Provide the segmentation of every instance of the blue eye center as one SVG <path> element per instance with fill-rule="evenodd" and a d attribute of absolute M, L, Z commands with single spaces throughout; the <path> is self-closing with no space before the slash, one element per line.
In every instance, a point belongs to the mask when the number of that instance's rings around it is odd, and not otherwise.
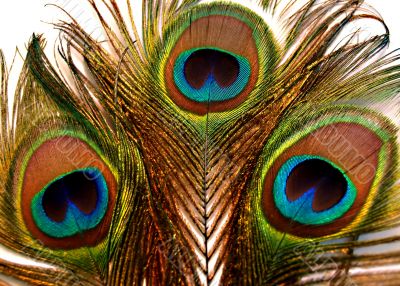
<path fill-rule="evenodd" d="M 238 96 L 248 84 L 251 72 L 250 63 L 246 58 L 223 50 L 212 48 L 196 48 L 181 53 L 177 59 L 174 66 L 174 80 L 176 85 L 183 95 L 189 99 L 199 103 L 218 102 L 229 100 Z"/>
<path fill-rule="evenodd" d="M 214 80 L 221 88 L 226 88 L 233 84 L 236 81 L 239 74 L 240 66 L 236 58 L 229 54 L 217 50 L 207 49 L 203 49 L 193 52 L 187 59 L 184 66 L 184 74 L 187 82 L 194 88 L 199 90 L 207 83 L 205 82 Z"/>
<path fill-rule="evenodd" d="M 35 195 L 31 203 L 31 209 L 33 218 L 38 228 L 47 235 L 58 238 L 70 237 L 77 234 L 94 228 L 101 222 L 105 215 L 107 210 L 109 198 L 108 187 L 104 177 L 98 168 L 87 168 L 62 175 L 51 182 L 43 189 Z"/>
<path fill-rule="evenodd" d="M 315 212 L 320 212 L 329 209 L 338 204 L 345 195 L 347 188 L 347 184 L 346 180 L 341 172 L 330 164 L 322 160 L 314 159 L 307 160 L 297 165 L 291 172 L 288 177 L 286 184 L 286 194 L 290 202 L 291 201 L 295 201 L 310 191 L 314 191 L 314 194 L 312 208 Z"/>
<path fill-rule="evenodd" d="M 276 207 L 283 216 L 299 223 L 309 225 L 321 225 L 330 223 L 343 216 L 352 206 L 357 196 L 357 191 L 354 185 L 348 176 L 338 167 L 328 160 L 321 157 L 308 155 L 295 156 L 286 161 L 279 170 L 274 182 L 273 189 L 273 195 Z"/>
<path fill-rule="evenodd" d="M 90 178 L 90 173 L 86 171 L 81 171 L 70 174 L 57 180 L 49 185 L 44 193 L 42 200 L 42 206 L 47 216 L 55 222 L 62 222 L 65 218 L 68 207 L 68 204 L 73 204 L 83 213 L 88 215 L 93 212 L 96 208 L 98 197 L 98 189 L 99 185 L 98 178 Z"/>

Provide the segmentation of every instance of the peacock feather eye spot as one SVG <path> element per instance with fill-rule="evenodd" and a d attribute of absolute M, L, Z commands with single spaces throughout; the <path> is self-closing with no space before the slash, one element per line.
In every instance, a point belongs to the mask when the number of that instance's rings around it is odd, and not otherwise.
<path fill-rule="evenodd" d="M 101 187 L 102 183 L 100 178 L 101 174 L 94 179 L 89 177 L 90 173 L 86 170 L 72 173 L 60 178 L 49 185 L 44 192 L 42 200 L 42 206 L 47 216 L 55 222 L 62 222 L 65 218 L 69 204 L 73 204 L 84 214 L 88 215 L 95 211 L 98 201 L 98 193 L 105 190 L 99 190 L 99 186 Z"/>
<path fill-rule="evenodd" d="M 112 219 L 117 189 L 117 181 L 109 165 L 101 156 L 94 146 L 79 138 L 71 136 L 58 136 L 39 143 L 26 160 L 25 164 L 21 169 L 21 204 L 22 216 L 26 226 L 32 235 L 48 247 L 58 249 L 73 249 L 85 246 L 93 246 L 98 244 L 107 236 Z"/>
<path fill-rule="evenodd" d="M 242 92 L 248 83 L 251 71 L 250 62 L 245 58 L 223 50 L 210 48 L 196 48 L 181 53 L 176 62 L 174 69 L 174 80 L 179 90 L 189 99 L 199 103 L 216 102 L 221 102 L 232 99 Z"/>
<path fill-rule="evenodd" d="M 393 148 L 387 135 L 375 125 L 360 121 L 357 112 L 354 117 L 340 118 L 326 116 L 332 121 L 303 133 L 298 137 L 290 137 L 265 166 L 263 175 L 262 204 L 264 214 L 267 220 L 279 231 L 302 237 L 317 237 L 334 234 L 345 230 L 353 224 L 358 224 L 369 213 L 361 210 L 368 210 L 370 199 L 376 195 L 382 181 L 382 175 L 388 167 L 391 162 L 389 158 Z M 378 118 L 376 124 L 381 124 Z"/>
<path fill-rule="evenodd" d="M 268 85 L 271 74 L 278 61 L 277 45 L 269 27 L 262 18 L 248 10 L 237 7 L 228 10 L 223 3 L 210 7 L 204 6 L 182 15 L 171 22 L 165 29 L 165 40 L 162 52 L 156 62 L 159 66 L 157 75 L 160 79 L 166 96 L 180 109 L 202 116 L 208 113 L 220 113 L 233 111 L 250 102 L 252 97 L 256 95 L 255 86 L 263 81 Z"/>
<path fill-rule="evenodd" d="M 321 212 L 331 208 L 336 205 L 342 200 L 346 193 L 347 187 L 347 182 L 343 174 L 337 169 L 330 164 L 322 160 L 316 159 L 310 159 L 312 160 L 307 160 L 297 165 L 289 175 L 286 184 L 286 194 L 290 202 L 295 201 L 305 194 L 310 191 L 314 191 L 314 194 L 312 208 L 315 212 Z"/>

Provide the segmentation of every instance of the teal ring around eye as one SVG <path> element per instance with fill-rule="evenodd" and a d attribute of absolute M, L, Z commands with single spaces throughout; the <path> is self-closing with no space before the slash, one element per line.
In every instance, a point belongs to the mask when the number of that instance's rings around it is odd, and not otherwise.
<path fill-rule="evenodd" d="M 70 237 L 79 233 L 95 228 L 102 220 L 107 211 L 108 203 L 108 188 L 104 177 L 100 171 L 96 168 L 84 168 L 86 169 L 76 170 L 58 177 L 51 182 L 33 197 L 31 204 L 31 208 L 33 219 L 40 230 L 51 237 L 60 238 Z M 60 180 L 66 176 L 77 172 L 83 172 L 86 176 L 91 177 L 96 186 L 98 196 L 97 199 L 96 208 L 89 214 L 84 213 L 69 200 L 66 213 L 64 220 L 60 222 L 53 221 L 46 213 L 43 206 L 43 197 L 47 189 L 50 185 L 58 180 Z"/>
<path fill-rule="evenodd" d="M 330 223 L 343 216 L 352 206 L 357 196 L 357 192 L 356 188 L 348 176 L 337 166 L 325 158 L 319 156 L 305 155 L 295 156 L 286 161 L 279 170 L 274 182 L 273 189 L 273 196 L 276 207 L 282 215 L 296 222 L 307 225 L 322 225 Z M 312 206 L 315 190 L 311 189 L 302 195 L 301 197 L 294 201 L 289 200 L 286 194 L 286 183 L 289 176 L 293 169 L 301 163 L 312 159 L 322 160 L 328 163 L 333 167 L 341 172 L 347 183 L 347 189 L 343 198 L 334 206 L 326 210 L 317 212 L 313 210 Z"/>
<path fill-rule="evenodd" d="M 204 47 L 187 50 L 181 53 L 178 57 L 175 63 L 173 73 L 175 83 L 179 90 L 188 98 L 196 102 L 201 103 L 224 101 L 232 99 L 239 95 L 247 85 L 249 81 L 251 73 L 251 67 L 249 62 L 246 58 L 229 52 L 224 50 L 210 47 Z M 213 77 L 209 76 L 204 84 L 200 89 L 196 89 L 191 86 L 186 79 L 184 71 L 185 64 L 188 59 L 193 53 L 203 49 L 210 49 L 226 53 L 234 57 L 237 61 L 239 65 L 239 73 L 235 82 L 228 87 L 220 87 Z"/>

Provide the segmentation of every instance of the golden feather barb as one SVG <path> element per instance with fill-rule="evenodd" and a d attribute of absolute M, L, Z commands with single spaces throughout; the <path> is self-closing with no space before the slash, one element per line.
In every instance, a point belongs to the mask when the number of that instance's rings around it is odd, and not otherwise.
<path fill-rule="evenodd" d="M 107 38 L 107 42 L 99 42 L 74 20 L 56 25 L 62 36 L 59 52 L 66 67 L 56 70 L 43 52 L 43 36 L 33 36 L 17 88 L 12 111 L 8 111 L 7 74 L 4 59 L 0 57 L 1 87 L 0 243 L 13 251 L 54 266 L 50 268 L 18 264 L 1 258 L 0 273 L 35 285 L 229 285 L 396 284 L 400 276 L 398 269 L 400 253 L 393 245 L 400 240 L 395 231 L 400 221 L 398 151 L 400 69 L 398 52 L 381 56 L 390 39 L 384 21 L 360 1 L 308 1 L 298 10 L 298 1 L 259 1 L 263 15 L 237 4 L 217 1 L 203 4 L 196 0 L 143 1 L 141 30 L 132 13 L 138 7 L 128 0 L 123 4 L 111 0 L 89 1 Z M 387 32 L 358 41 L 359 30 L 344 38 L 345 28 L 362 19 L 371 19 L 383 26 Z"/>

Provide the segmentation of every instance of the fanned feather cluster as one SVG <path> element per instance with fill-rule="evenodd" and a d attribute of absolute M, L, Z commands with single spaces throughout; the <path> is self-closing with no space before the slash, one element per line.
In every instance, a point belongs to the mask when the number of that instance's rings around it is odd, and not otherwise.
<path fill-rule="evenodd" d="M 32 36 L 11 109 L 8 108 L 7 69 L 4 58 L 0 53 L 0 244 L 19 254 L 50 265 L 46 267 L 24 265 L 0 258 L 0 274 L 35 285 L 395 285 L 400 279 L 400 251 L 392 246 L 399 242 L 400 204 L 398 139 L 400 75 L 399 52 L 382 55 L 389 41 L 389 33 L 382 19 L 360 1 L 348 0 L 302 1 L 257 1 L 258 13 L 238 4 L 223 1 L 173 0 L 142 1 L 142 21 L 139 29 L 132 12 L 140 8 L 135 1 L 117 4 L 115 0 L 89 1 L 108 40 L 100 42 L 74 20 L 56 25 L 62 36 L 59 52 L 62 59 L 55 68 L 44 53 L 44 36 Z M 370 19 L 383 26 L 386 33 L 359 40 L 360 30 L 349 34 L 346 29 L 360 19 Z"/>

